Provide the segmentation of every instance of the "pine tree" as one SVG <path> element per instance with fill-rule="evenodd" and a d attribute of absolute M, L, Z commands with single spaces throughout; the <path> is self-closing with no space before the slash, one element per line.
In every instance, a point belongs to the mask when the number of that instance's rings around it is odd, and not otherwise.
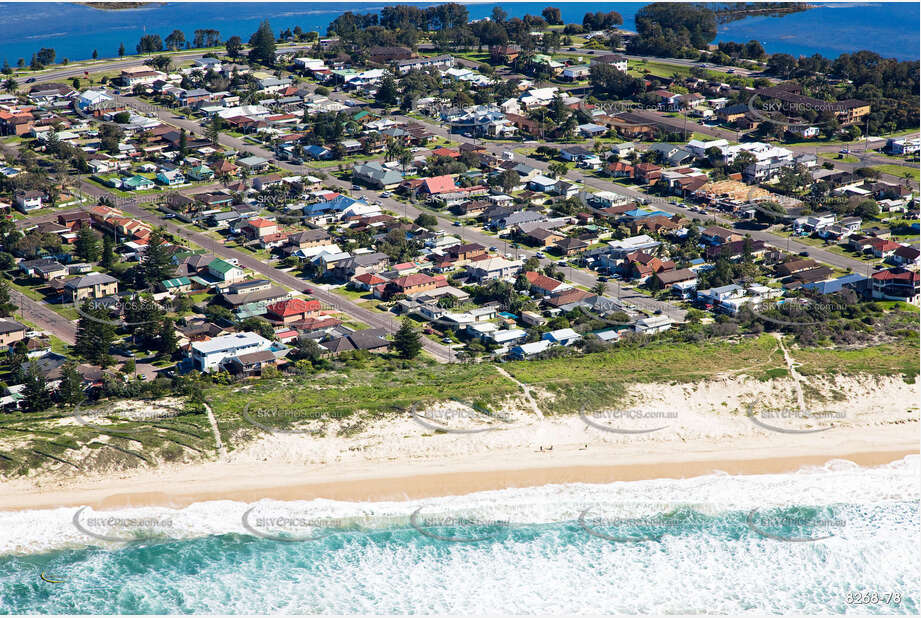
<path fill-rule="evenodd" d="M 13 314 L 17 307 L 13 302 L 12 304 L 9 284 L 6 279 L 0 278 L 0 317 L 8 317 Z"/>
<path fill-rule="evenodd" d="M 404 319 L 400 328 L 394 336 L 394 347 L 402 358 L 409 359 L 415 358 L 420 352 L 422 348 L 421 336 L 409 319 Z"/>
<path fill-rule="evenodd" d="M 85 300 L 81 308 L 81 315 L 78 324 L 74 349 L 75 353 L 85 360 L 104 367 L 111 363 L 109 352 L 110 347 L 116 336 L 115 328 L 106 309 L 102 307 L 95 307 Z"/>
<path fill-rule="evenodd" d="M 78 257 L 85 261 L 93 262 L 100 258 L 99 236 L 93 231 L 89 225 L 82 225 L 79 229 L 75 245 L 75 252 Z"/>
<path fill-rule="evenodd" d="M 161 353 L 167 356 L 171 356 L 178 351 L 179 347 L 175 331 L 175 325 L 173 319 L 166 317 L 160 323 L 160 327 L 158 332 L 159 338 L 158 347 Z"/>
<path fill-rule="evenodd" d="M 184 160 L 187 155 L 188 145 L 188 140 L 186 132 L 184 128 L 180 130 L 178 149 L 179 151 L 179 157 L 180 161 Z"/>
<path fill-rule="evenodd" d="M 118 54 L 119 57 L 123 57 L 125 54 L 125 47 L 123 42 L 119 45 Z"/>
<path fill-rule="evenodd" d="M 92 59 L 96 60 L 97 58 L 98 60 L 98 52 L 95 48 L 92 53 Z"/>
<path fill-rule="evenodd" d="M 81 403 L 85 398 L 82 376 L 77 372 L 75 363 L 71 362 L 67 362 L 62 368 L 62 373 L 60 382 L 56 394 L 57 402 L 67 405 L 75 405 Z"/>
<path fill-rule="evenodd" d="M 26 373 L 23 392 L 24 400 L 24 405 L 27 411 L 33 412 L 45 410 L 52 405 L 52 398 L 47 389 L 47 381 L 44 375 L 38 368 L 36 364 L 30 363 L 29 367 Z"/>
<path fill-rule="evenodd" d="M 383 78 L 376 95 L 376 98 L 379 103 L 383 105 L 395 105 L 398 101 L 399 93 L 394 79 L 388 75 Z"/>
<path fill-rule="evenodd" d="M 258 29 L 252 36 L 249 42 L 251 47 L 249 54 L 250 61 L 257 61 L 267 66 L 273 66 L 275 62 L 275 53 L 276 49 L 275 38 L 267 19 L 261 23 Z"/>
<path fill-rule="evenodd" d="M 141 266 L 143 278 L 145 283 L 148 287 L 152 287 L 162 281 L 172 278 L 175 272 L 175 265 L 172 264 L 171 255 L 167 247 L 163 242 L 163 233 L 159 230 L 154 230 L 149 237 L 149 241 L 148 248 Z"/>
<path fill-rule="evenodd" d="M 114 241 L 107 233 L 103 238 L 102 249 L 102 253 L 100 261 L 101 266 L 106 269 L 110 269 L 115 262 Z"/>

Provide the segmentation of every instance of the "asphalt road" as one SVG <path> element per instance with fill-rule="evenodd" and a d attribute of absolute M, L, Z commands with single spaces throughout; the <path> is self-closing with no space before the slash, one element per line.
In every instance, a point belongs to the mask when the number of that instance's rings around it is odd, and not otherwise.
<path fill-rule="evenodd" d="M 334 309 L 354 317 L 370 326 L 384 329 L 389 332 L 395 332 L 399 327 L 399 323 L 393 315 L 380 313 L 363 307 L 359 304 L 322 289 L 271 265 L 246 252 L 226 247 L 223 243 L 206 234 L 192 231 L 185 227 L 177 224 L 173 221 L 143 208 L 134 201 L 121 200 L 118 204 L 118 208 L 144 221 L 161 226 L 180 237 L 190 240 L 215 256 L 239 260 L 240 265 L 251 270 L 276 283 L 296 291 L 309 294 Z M 423 336 L 423 348 L 438 360 L 444 362 L 452 361 L 454 351 Z M 80 187 L 87 193 L 98 196 L 107 195 L 108 191 L 83 180 Z"/>

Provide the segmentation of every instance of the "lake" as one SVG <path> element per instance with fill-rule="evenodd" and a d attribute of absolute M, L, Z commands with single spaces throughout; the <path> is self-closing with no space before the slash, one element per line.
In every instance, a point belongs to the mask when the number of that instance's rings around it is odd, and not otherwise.
<path fill-rule="evenodd" d="M 101 57 L 114 57 L 121 42 L 131 54 L 144 33 L 155 33 L 164 38 L 175 28 L 181 29 L 190 41 L 196 28 L 219 29 L 223 40 L 238 34 L 245 41 L 263 19 L 269 19 L 275 32 L 298 26 L 305 30 L 317 30 L 325 34 L 326 26 L 343 11 L 366 12 L 379 10 L 391 2 L 321 3 L 220 3 L 174 3 L 153 4 L 144 8 L 107 11 L 69 3 L 0 3 L 4 19 L 0 27 L 0 58 L 13 64 L 21 57 L 27 62 L 40 47 L 54 47 L 58 59 L 80 60 L 89 58 L 95 48 Z M 760 40 L 769 53 L 782 52 L 800 55 L 819 53 L 829 57 L 862 49 L 905 60 L 919 58 L 919 3 L 827 4 L 811 10 L 782 17 L 753 17 L 720 26 L 717 41 L 737 41 Z M 565 22 L 580 22 L 587 11 L 616 10 L 624 17 L 624 28 L 634 30 L 634 14 L 644 3 L 558 3 Z M 501 4 L 511 17 L 538 13 L 553 2 Z M 472 18 L 488 16 L 496 5 L 492 3 L 472 3 L 467 5 Z"/>

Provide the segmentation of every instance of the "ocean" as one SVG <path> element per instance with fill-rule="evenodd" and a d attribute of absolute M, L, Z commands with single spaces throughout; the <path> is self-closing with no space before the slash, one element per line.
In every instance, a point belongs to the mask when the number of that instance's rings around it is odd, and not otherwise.
<path fill-rule="evenodd" d="M 263 19 L 269 19 L 275 33 L 300 25 L 304 30 L 317 30 L 324 34 L 329 23 L 344 11 L 363 12 L 377 11 L 390 2 L 354 2 L 266 3 L 244 2 L 170 2 L 152 4 L 142 8 L 113 11 L 99 10 L 73 3 L 0 3 L 0 57 L 14 66 L 20 57 L 26 62 L 42 47 L 54 47 L 57 59 L 82 60 L 90 58 L 95 48 L 102 58 L 115 57 L 122 42 L 130 54 L 144 33 L 160 34 L 164 38 L 178 27 L 191 42 L 195 29 L 210 28 L 219 30 L 223 41 L 236 34 L 247 40 Z M 919 31 L 917 27 L 921 13 L 918 3 L 829 3 L 805 12 L 779 17 L 752 17 L 720 26 L 717 41 L 761 41 L 768 53 L 783 52 L 797 55 L 819 53 L 829 57 L 861 49 L 904 60 L 919 58 Z M 617 10 L 624 18 L 624 28 L 635 30 L 634 15 L 645 3 L 615 2 L 611 3 L 557 3 L 565 22 L 580 22 L 587 11 Z M 553 2 L 502 3 L 501 7 L 512 16 L 537 15 Z M 468 3 L 471 18 L 489 16 L 495 3 Z M 424 7 L 436 3 L 419 3 Z"/>
<path fill-rule="evenodd" d="M 0 613 L 231 613 L 480 613 L 684 613 L 841 613 L 910 614 L 919 612 L 919 480 L 921 457 L 911 456 L 883 467 L 863 468 L 841 459 L 791 474 L 739 476 L 716 474 L 691 479 L 546 486 L 406 502 L 351 503 L 317 500 L 298 502 L 204 502 L 179 510 L 152 507 L 101 513 L 70 508 L 0 514 Z"/>

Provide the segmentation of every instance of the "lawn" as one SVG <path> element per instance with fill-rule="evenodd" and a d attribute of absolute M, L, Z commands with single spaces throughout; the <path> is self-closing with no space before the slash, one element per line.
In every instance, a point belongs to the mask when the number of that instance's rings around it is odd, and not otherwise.
<path fill-rule="evenodd" d="M 882 165 L 876 165 L 871 168 L 880 172 L 893 175 L 903 179 L 907 175 L 913 180 L 918 181 L 921 177 L 921 172 L 918 167 L 908 167 L 892 164 L 886 164 Z"/>
<path fill-rule="evenodd" d="M 841 161 L 847 163 L 855 163 L 860 162 L 858 158 L 852 155 L 840 155 L 836 153 L 823 152 L 818 155 L 823 158 Z"/>

